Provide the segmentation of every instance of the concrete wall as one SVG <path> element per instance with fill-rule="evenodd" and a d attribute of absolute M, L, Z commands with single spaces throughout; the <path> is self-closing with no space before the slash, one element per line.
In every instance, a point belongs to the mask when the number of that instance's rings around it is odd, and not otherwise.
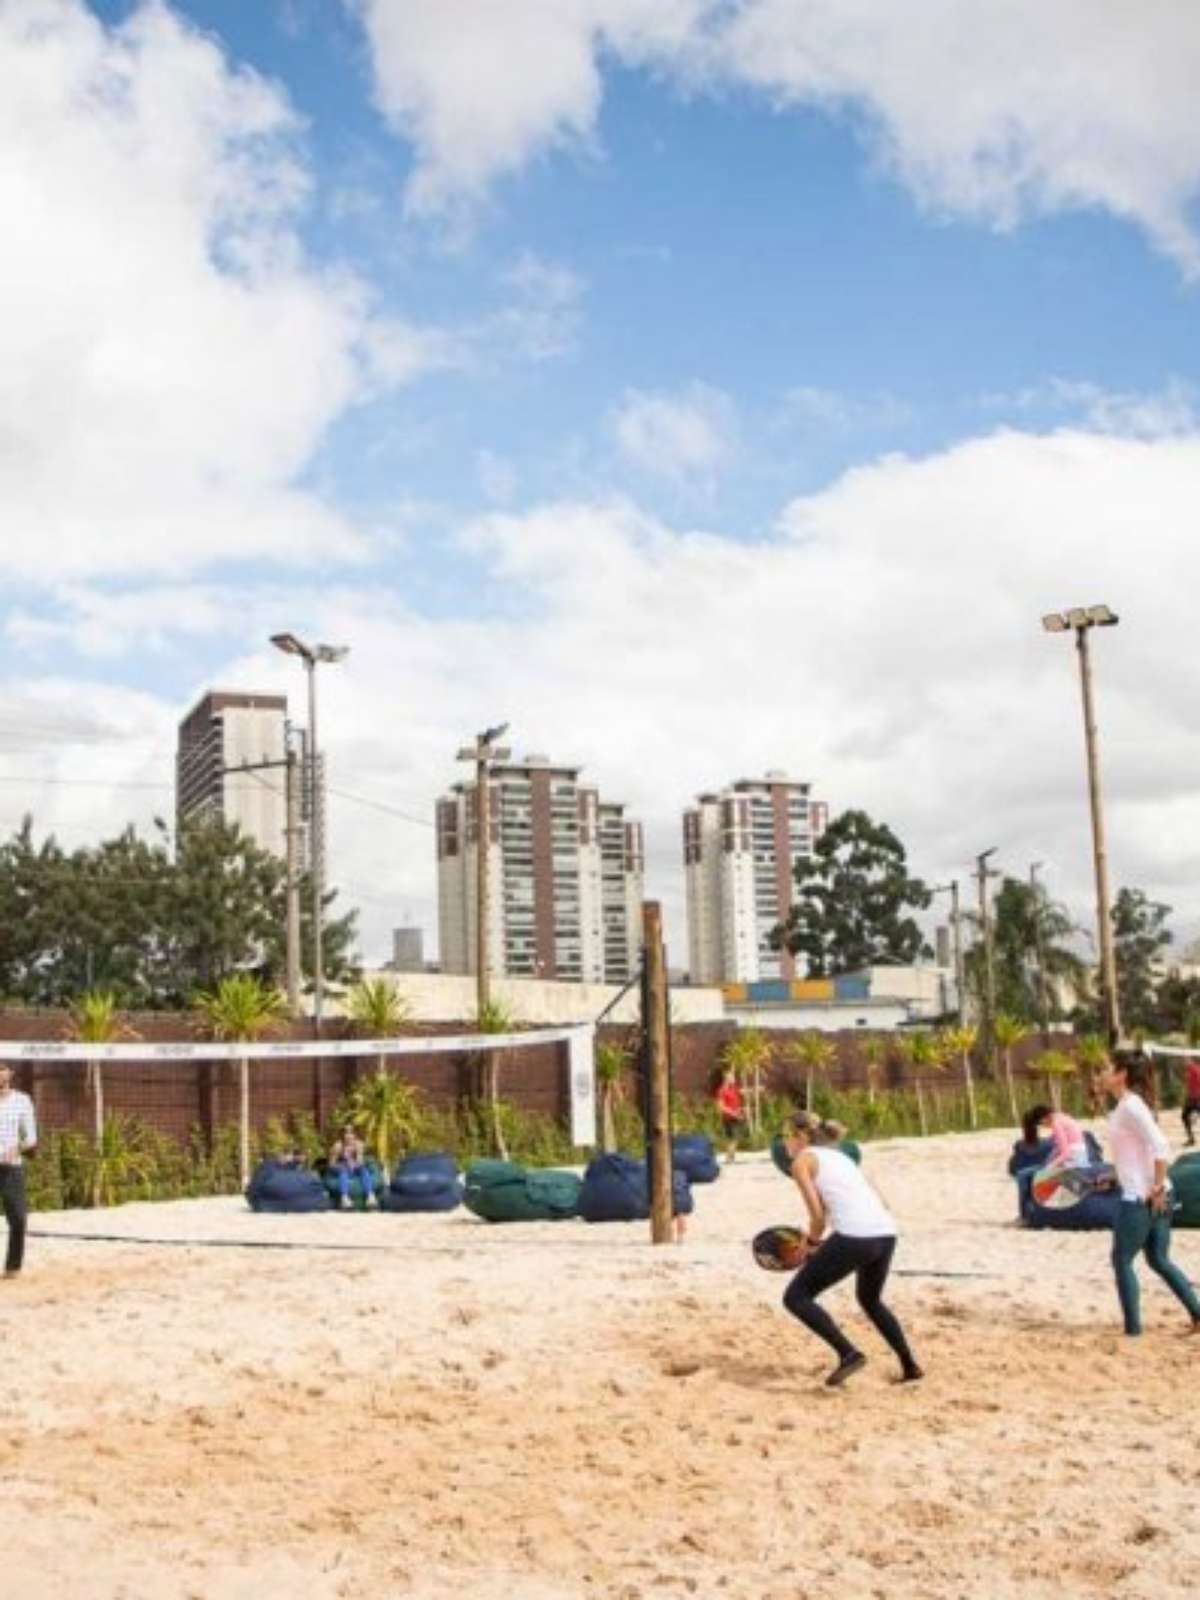
<path fill-rule="evenodd" d="M 523 1024 L 559 1025 L 594 1020 L 620 991 L 616 986 L 559 982 L 520 978 L 492 978 L 491 995 L 510 1009 L 516 1022 Z M 366 978 L 391 977 L 410 1006 L 413 1021 L 462 1023 L 474 1017 L 476 1009 L 476 984 L 473 976 L 453 974 L 402 974 L 387 972 L 363 974 Z M 671 989 L 671 1016 L 676 1023 L 721 1022 L 725 1017 L 720 989 L 683 987 Z M 638 1020 L 640 1000 L 636 985 L 622 1000 L 609 1019 L 616 1023 L 632 1023 Z M 326 1009 L 330 1016 L 340 1015 L 338 1002 L 330 996 Z"/>

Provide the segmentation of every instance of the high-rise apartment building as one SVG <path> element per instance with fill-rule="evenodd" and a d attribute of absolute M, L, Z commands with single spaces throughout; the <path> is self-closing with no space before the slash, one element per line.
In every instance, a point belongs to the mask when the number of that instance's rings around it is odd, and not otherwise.
<path fill-rule="evenodd" d="M 176 823 L 209 819 L 235 824 L 260 847 L 282 857 L 286 855 L 286 788 L 283 766 L 236 773 L 228 769 L 269 761 L 282 763 L 285 758 L 287 731 L 287 702 L 284 696 L 236 692 L 214 691 L 205 694 L 179 725 L 176 764 Z"/>
<path fill-rule="evenodd" d="M 494 974 L 602 982 L 626 981 L 636 964 L 643 866 L 641 825 L 626 820 L 622 806 L 600 801 L 597 791 L 579 784 L 579 767 L 554 765 L 544 756 L 494 766 L 489 783 L 488 944 Z M 474 973 L 476 956 L 478 823 L 475 782 L 460 783 L 436 804 L 440 962 L 446 972 Z"/>
<path fill-rule="evenodd" d="M 793 869 L 797 859 L 809 855 L 827 820 L 827 806 L 810 798 L 810 784 L 795 782 L 774 771 L 761 780 L 741 779 L 719 793 L 703 794 L 683 818 L 690 977 L 697 984 L 794 977 L 794 957 L 770 947 L 770 932 L 785 919 L 793 900 Z"/>

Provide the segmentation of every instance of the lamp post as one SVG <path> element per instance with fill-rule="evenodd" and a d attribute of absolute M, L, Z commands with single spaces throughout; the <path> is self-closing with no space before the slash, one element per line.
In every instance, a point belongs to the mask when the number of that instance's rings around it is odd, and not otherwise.
<path fill-rule="evenodd" d="M 323 1015 L 324 985 L 323 960 L 323 881 L 324 877 L 323 788 L 320 778 L 317 731 L 316 667 L 320 663 L 338 663 L 349 654 L 349 647 L 324 644 L 307 645 L 291 632 L 272 635 L 270 642 L 282 652 L 300 657 L 307 671 L 308 709 L 308 748 L 311 812 L 310 816 L 313 942 L 314 1030 L 319 1036 Z"/>
<path fill-rule="evenodd" d="M 1115 1046 L 1120 1040 L 1120 1021 L 1112 927 L 1109 906 L 1107 855 L 1101 796 L 1096 726 L 1088 638 L 1093 627 L 1115 626 L 1120 619 L 1106 604 L 1047 614 L 1042 619 L 1043 628 L 1050 633 L 1074 632 L 1080 671 L 1089 797 L 1091 816 L 1100 959 L 1103 1018 L 1110 1046 Z"/>
<path fill-rule="evenodd" d="M 956 995 L 956 1007 L 960 1027 L 966 1020 L 965 985 L 962 956 L 959 883 L 957 879 L 943 885 L 935 886 L 931 892 L 935 894 L 949 893 L 951 897 L 951 917 Z"/>
<path fill-rule="evenodd" d="M 460 749 L 457 758 L 474 762 L 476 778 L 476 937 L 477 1015 L 481 1023 L 490 998 L 489 905 L 490 793 L 489 777 L 491 763 L 510 760 L 511 750 L 497 746 L 496 741 L 503 736 L 509 725 L 503 722 L 477 734 L 474 744 Z"/>
<path fill-rule="evenodd" d="M 987 866 L 988 859 L 995 854 L 998 847 L 992 847 L 976 856 L 976 875 L 978 888 L 979 912 L 984 958 L 984 1010 L 983 1023 L 985 1057 L 990 1069 L 994 1070 L 995 981 L 991 922 L 987 890 L 987 879 L 998 874 Z"/>

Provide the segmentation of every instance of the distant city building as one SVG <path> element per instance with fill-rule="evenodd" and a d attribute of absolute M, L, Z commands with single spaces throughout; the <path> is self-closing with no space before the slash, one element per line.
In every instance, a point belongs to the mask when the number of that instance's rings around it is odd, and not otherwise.
<path fill-rule="evenodd" d="M 237 825 L 254 843 L 280 857 L 286 856 L 286 806 L 285 775 L 282 766 L 237 773 L 228 769 L 270 761 L 284 762 L 287 733 L 287 702 L 284 696 L 213 690 L 205 694 L 179 725 L 176 764 L 176 824 L 214 819 Z"/>
<path fill-rule="evenodd" d="M 637 963 L 643 868 L 642 826 L 625 819 L 623 806 L 600 801 L 596 790 L 579 784 L 579 767 L 555 765 L 543 756 L 493 767 L 489 790 L 489 947 L 492 971 L 498 976 L 526 976 L 592 982 L 625 982 Z M 474 973 L 476 951 L 478 826 L 475 782 L 460 783 L 436 804 L 440 964 L 446 973 Z"/>
<path fill-rule="evenodd" d="M 393 955 L 391 965 L 394 971 L 410 973 L 423 972 L 425 967 L 423 941 L 424 937 L 423 930 L 419 927 L 408 926 L 393 929 Z"/>
<path fill-rule="evenodd" d="M 697 805 L 684 813 L 683 824 L 690 976 L 693 983 L 753 982 L 762 979 L 792 979 L 796 962 L 788 952 L 771 950 L 770 933 L 787 915 L 793 902 L 794 867 L 797 860 L 809 856 L 827 821 L 827 806 L 810 798 L 810 784 L 795 782 L 775 771 L 760 780 L 742 779 L 719 793 L 699 795 Z"/>

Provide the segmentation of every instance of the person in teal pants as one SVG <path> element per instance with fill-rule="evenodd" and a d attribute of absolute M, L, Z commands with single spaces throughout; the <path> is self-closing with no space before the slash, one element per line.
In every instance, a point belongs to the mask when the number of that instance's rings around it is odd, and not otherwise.
<path fill-rule="evenodd" d="M 1200 1335 L 1200 1301 L 1186 1276 L 1170 1258 L 1171 1224 L 1171 1194 L 1167 1173 L 1170 1150 L 1147 1101 L 1153 1099 L 1152 1069 L 1147 1059 L 1137 1053 L 1117 1053 L 1105 1075 L 1105 1087 L 1117 1102 L 1108 1123 L 1120 1200 L 1114 1228 L 1112 1259 L 1126 1335 L 1137 1336 L 1142 1332 L 1139 1282 L 1133 1265 L 1139 1253 L 1144 1255 L 1148 1265 L 1166 1284 L 1190 1316 L 1192 1333 Z"/>

